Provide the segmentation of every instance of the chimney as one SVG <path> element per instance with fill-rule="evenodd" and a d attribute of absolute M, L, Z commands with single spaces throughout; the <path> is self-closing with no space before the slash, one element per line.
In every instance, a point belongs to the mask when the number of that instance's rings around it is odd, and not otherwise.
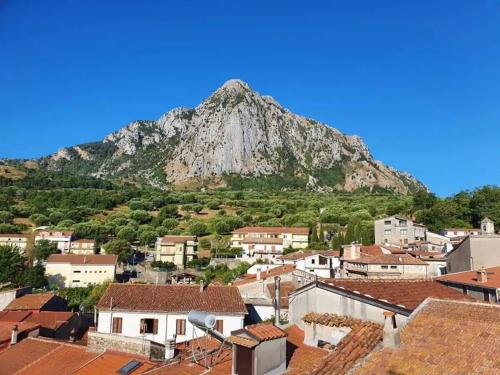
<path fill-rule="evenodd" d="M 200 293 L 203 293 L 204 289 L 204 282 L 202 279 L 200 282 Z"/>
<path fill-rule="evenodd" d="M 18 338 L 18 326 L 16 325 L 14 325 L 12 329 L 11 336 L 11 345 L 13 345 L 17 344 Z"/>
<path fill-rule="evenodd" d="M 400 334 L 399 330 L 396 325 L 395 313 L 386 311 L 382 314 L 384 314 L 383 340 L 383 344 L 384 348 L 388 348 L 392 349 L 399 348 L 400 344 Z"/>
<path fill-rule="evenodd" d="M 477 281 L 481 283 L 484 283 L 488 281 L 488 278 L 486 269 L 483 266 L 481 269 L 477 271 Z"/>
<path fill-rule="evenodd" d="M 275 325 L 279 326 L 280 322 L 280 278 L 279 276 L 275 276 Z"/>
<path fill-rule="evenodd" d="M 166 361 L 173 359 L 175 356 L 175 337 L 174 339 L 165 341 L 165 360 L 168 360 Z"/>

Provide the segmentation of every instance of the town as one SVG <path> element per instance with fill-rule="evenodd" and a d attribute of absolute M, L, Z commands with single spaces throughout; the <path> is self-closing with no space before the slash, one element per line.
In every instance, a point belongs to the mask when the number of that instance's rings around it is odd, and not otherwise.
<path fill-rule="evenodd" d="M 47 225 L 34 228 L 31 233 L 0 233 L 0 252 L 27 255 L 34 267 L 43 269 L 47 284 L 41 288 L 4 283 L 0 295 L 0 374 L 48 373 L 56 371 L 66 374 L 282 374 L 328 374 L 429 373 L 445 366 L 456 366 L 449 373 L 473 373 L 477 365 L 494 373 L 499 364 L 490 358 L 492 348 L 497 347 L 500 330 L 500 238 L 493 221 L 486 217 L 481 219 L 478 228 L 446 228 L 437 234 L 404 214 L 374 219 L 371 244 L 354 241 L 334 247 L 334 235 L 326 224 L 319 222 L 312 226 L 244 226 L 238 221 L 227 237 L 212 237 L 209 253 L 205 250 L 206 240 L 196 235 L 196 225 L 189 234 L 167 234 L 150 240 L 151 245 L 111 238 L 97 243 L 95 239 L 77 238 L 74 231 L 55 229 Z M 74 297 L 78 292 L 87 294 L 84 300 Z M 451 339 L 455 350 L 449 351 Z"/>

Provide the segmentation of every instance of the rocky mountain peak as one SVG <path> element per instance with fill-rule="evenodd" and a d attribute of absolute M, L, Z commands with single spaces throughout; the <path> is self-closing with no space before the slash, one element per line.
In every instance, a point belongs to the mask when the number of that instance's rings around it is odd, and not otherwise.
<path fill-rule="evenodd" d="M 67 148 L 60 152 L 39 160 L 41 165 L 60 170 L 69 170 L 100 176 L 108 176 L 140 179 L 160 187 L 179 185 L 197 186 L 202 185 L 223 185 L 235 180 L 244 181 L 266 180 L 270 178 L 279 179 L 283 186 L 300 187 L 318 190 L 336 190 L 379 189 L 396 191 L 402 193 L 424 187 L 421 183 L 408 175 L 397 171 L 373 159 L 366 145 L 360 137 L 344 135 L 336 129 L 288 111 L 270 96 L 263 96 L 252 90 L 248 84 L 238 79 L 230 79 L 194 109 L 175 108 L 155 121 L 136 121 L 109 135 L 103 141 Z"/>

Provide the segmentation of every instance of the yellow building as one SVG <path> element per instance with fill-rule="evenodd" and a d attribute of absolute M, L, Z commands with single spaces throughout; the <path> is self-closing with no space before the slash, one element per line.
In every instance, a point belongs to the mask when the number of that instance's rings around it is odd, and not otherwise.
<path fill-rule="evenodd" d="M 177 236 L 171 235 L 158 238 L 155 247 L 155 261 L 166 261 L 174 263 L 178 267 L 183 268 L 190 260 L 195 259 L 197 247 L 196 236 Z"/>
<path fill-rule="evenodd" d="M 85 287 L 91 284 L 99 284 L 109 280 L 114 280 L 116 271 L 117 259 L 117 255 L 87 255 L 65 254 L 53 254 L 46 260 L 46 275 L 50 284 L 56 284 L 61 287 Z"/>
<path fill-rule="evenodd" d="M 269 239 L 274 238 L 283 240 L 282 244 L 285 249 L 290 247 L 296 249 L 302 249 L 307 248 L 309 240 L 309 228 L 305 227 L 243 227 L 232 232 L 231 243 L 231 247 L 243 247 L 244 239 L 247 244 L 252 239 Z"/>

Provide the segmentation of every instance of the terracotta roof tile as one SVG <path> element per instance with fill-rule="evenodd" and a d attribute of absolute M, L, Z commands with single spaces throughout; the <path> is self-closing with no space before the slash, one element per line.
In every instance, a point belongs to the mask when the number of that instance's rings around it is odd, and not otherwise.
<path fill-rule="evenodd" d="M 322 255 L 328 257 L 339 257 L 340 253 L 338 250 L 317 251 L 315 250 L 300 250 L 298 251 L 292 252 L 276 258 L 278 260 L 296 260 L 303 259 L 306 257 L 313 255 Z"/>
<path fill-rule="evenodd" d="M 167 312 L 187 312 L 193 310 L 197 310 L 216 313 L 246 314 L 247 312 L 245 305 L 237 288 L 233 286 L 220 286 L 208 285 L 201 293 L 199 285 L 186 285 L 110 284 L 98 304 L 98 308 L 103 309 L 109 309 L 111 298 L 113 298 L 113 309 L 118 310 L 158 311 Z"/>
<path fill-rule="evenodd" d="M 436 278 L 436 280 L 444 282 L 451 282 L 459 284 L 471 285 L 476 286 L 488 288 L 500 288 L 500 267 L 494 267 L 485 269 L 487 276 L 487 282 L 482 282 L 478 281 L 477 275 L 477 271 L 468 271 L 448 274 L 440 277 Z"/>
<path fill-rule="evenodd" d="M 115 255 L 88 255 L 66 254 L 51 254 L 47 260 L 47 263 L 67 263 L 75 265 L 93 264 L 94 265 L 116 265 L 118 257 Z"/>
<path fill-rule="evenodd" d="M 196 241 L 196 236 L 178 236 L 170 235 L 172 236 L 167 236 L 161 237 L 160 241 L 163 243 L 183 243 L 189 241 Z"/>
<path fill-rule="evenodd" d="M 409 265 L 428 265 L 421 260 L 408 255 L 386 254 L 382 254 L 384 255 L 370 256 L 360 257 L 360 258 L 349 260 L 345 260 L 350 263 L 375 264 L 379 264 L 402 265 L 402 264 Z"/>
<path fill-rule="evenodd" d="M 382 255 L 383 253 L 382 248 L 378 245 L 372 245 L 368 246 L 361 246 L 361 250 L 360 248 L 361 253 L 372 256 Z"/>
<path fill-rule="evenodd" d="M 413 310 L 428 297 L 447 299 L 475 301 L 472 297 L 463 294 L 451 288 L 449 288 L 435 281 L 421 280 L 367 280 L 329 279 L 324 282 L 335 287 L 342 288 L 351 292 L 358 292 L 363 295 L 367 295 L 375 299 L 387 301 L 389 303 L 402 306 L 410 311 Z"/>
<path fill-rule="evenodd" d="M 267 278 L 276 276 L 293 272 L 295 270 L 295 266 L 286 264 L 279 267 L 276 267 L 269 270 L 261 273 L 261 280 L 265 280 Z M 248 273 L 247 275 L 243 275 L 241 279 L 236 279 L 231 285 L 238 286 L 250 283 L 255 282 L 257 276 L 254 274 L 249 275 Z"/>
<path fill-rule="evenodd" d="M 29 322 L 8 322 L 2 321 L 4 322 L 0 322 L 0 343 L 8 342 L 10 343 L 11 336 L 13 327 L 17 326 L 18 331 L 18 335 L 26 334 L 41 327 L 38 324 Z"/>
<path fill-rule="evenodd" d="M 26 319 L 26 318 L 32 314 L 32 311 L 0 311 L 0 321 L 11 322 L 20 322 Z"/>
<path fill-rule="evenodd" d="M 36 314 L 33 314 L 26 319 L 26 321 L 38 324 L 43 328 L 56 329 L 67 323 L 72 317 L 76 315 L 76 313 L 70 312 L 60 312 L 46 311 L 42 311 Z"/>
<path fill-rule="evenodd" d="M 385 374 L 399 374 L 430 375 L 447 374 L 451 375 L 460 374 L 500 374 L 500 306 L 491 304 L 484 304 L 453 301 L 442 301 L 430 299 L 412 317 L 401 333 L 401 348 L 390 350 L 386 349 L 372 354 L 363 366 L 354 373 L 358 375 Z"/>
<path fill-rule="evenodd" d="M 289 306 L 289 302 L 288 297 L 289 293 L 296 289 L 295 285 L 291 282 L 281 282 L 280 285 L 280 307 L 284 308 L 288 308 Z M 270 294 L 273 299 L 275 298 L 275 288 L 274 283 L 270 283 L 266 285 Z"/>
<path fill-rule="evenodd" d="M 141 356 L 125 353 L 112 352 L 108 351 L 103 353 L 83 366 L 77 371 L 73 373 L 76 375 L 116 375 L 119 369 L 132 360 L 136 360 L 140 362 L 140 364 L 138 368 L 131 373 L 134 375 L 144 373 L 156 367 L 156 364 Z"/>
<path fill-rule="evenodd" d="M 252 348 L 258 345 L 259 343 L 258 341 L 254 340 L 253 339 L 235 335 L 230 335 L 227 340 L 231 343 L 249 348 Z"/>
<path fill-rule="evenodd" d="M 285 337 L 287 336 L 286 332 L 279 328 L 273 324 L 269 323 L 262 323 L 258 324 L 250 325 L 244 328 L 261 341 L 265 341 L 272 340 Z"/>
<path fill-rule="evenodd" d="M 42 293 L 38 294 L 28 294 L 18 298 L 14 299 L 10 304 L 5 307 L 5 310 L 39 310 L 43 308 L 52 298 L 60 298 L 52 293 Z"/>
<path fill-rule="evenodd" d="M 10 375 L 15 373 L 31 363 L 39 359 L 47 354 L 57 348 L 60 344 L 56 342 L 49 342 L 31 338 L 24 339 L 16 345 L 0 353 L 0 375 Z"/>

